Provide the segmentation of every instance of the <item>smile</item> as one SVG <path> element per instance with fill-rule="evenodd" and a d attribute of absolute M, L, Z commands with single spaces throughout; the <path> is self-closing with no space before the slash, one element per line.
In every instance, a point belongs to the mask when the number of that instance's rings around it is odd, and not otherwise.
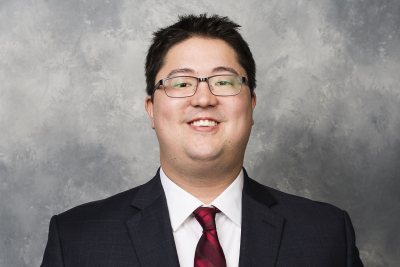
<path fill-rule="evenodd" d="M 192 125 L 198 127 L 212 127 L 217 125 L 219 123 L 213 120 L 203 119 L 205 120 L 201 119 L 203 120 L 196 120 L 191 122 L 190 125 Z"/>

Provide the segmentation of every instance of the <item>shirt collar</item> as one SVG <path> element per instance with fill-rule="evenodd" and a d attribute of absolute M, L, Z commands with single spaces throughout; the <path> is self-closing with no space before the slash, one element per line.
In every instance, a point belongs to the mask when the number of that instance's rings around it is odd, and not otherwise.
<path fill-rule="evenodd" d="M 243 180 L 244 182 L 243 173 L 242 169 L 239 174 L 235 180 L 209 205 L 211 205 L 216 207 L 239 227 L 241 227 L 242 203 L 242 198 Z"/>
<path fill-rule="evenodd" d="M 165 193 L 172 227 L 174 233 L 192 213 L 194 210 L 200 206 L 208 206 L 184 190 L 167 177 L 161 167 L 160 169 L 160 178 Z M 239 227 L 241 226 L 242 195 L 243 183 L 243 170 L 241 170 L 237 178 L 209 205 L 211 205 L 216 207 Z"/>

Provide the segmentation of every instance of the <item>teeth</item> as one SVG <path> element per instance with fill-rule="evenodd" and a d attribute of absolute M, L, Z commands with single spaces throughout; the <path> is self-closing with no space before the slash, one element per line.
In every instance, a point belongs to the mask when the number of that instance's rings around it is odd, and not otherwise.
<path fill-rule="evenodd" d="M 217 125 L 217 122 L 210 120 L 196 120 L 198 121 L 193 121 L 191 124 L 194 126 L 202 126 L 206 127 L 215 126 Z"/>

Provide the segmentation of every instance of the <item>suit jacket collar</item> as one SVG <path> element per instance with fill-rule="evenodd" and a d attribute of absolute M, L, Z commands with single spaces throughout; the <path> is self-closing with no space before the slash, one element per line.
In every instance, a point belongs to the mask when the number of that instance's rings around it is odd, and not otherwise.
<path fill-rule="evenodd" d="M 126 221 L 126 224 L 137 256 L 142 267 L 169 266 L 174 267 L 178 267 L 179 263 L 169 216 L 167 203 L 158 172 L 156 176 L 146 184 L 141 187 L 135 196 L 131 204 L 136 211 L 133 216 Z M 277 202 L 269 192 L 267 188 L 248 177 L 247 173 L 244 169 L 244 181 L 242 201 L 242 223 L 241 242 L 239 266 L 242 267 L 275 266 L 279 250 L 284 223 L 284 218 L 274 213 L 271 209 Z"/>
<path fill-rule="evenodd" d="M 279 250 L 283 230 L 284 218 L 272 211 L 271 207 L 277 203 L 266 187 L 249 178 L 244 169 L 245 178 L 244 183 L 242 200 L 243 204 L 242 211 L 242 223 L 241 244 L 239 266 L 242 267 L 275 266 Z"/>
<path fill-rule="evenodd" d="M 146 184 L 140 187 L 131 204 L 136 211 L 133 216 L 126 221 L 126 223 L 136 254 L 139 261 L 142 267 L 168 266 L 175 267 L 179 267 L 179 262 L 177 254 L 172 230 L 165 195 L 160 181 L 159 170 L 155 177 Z"/>

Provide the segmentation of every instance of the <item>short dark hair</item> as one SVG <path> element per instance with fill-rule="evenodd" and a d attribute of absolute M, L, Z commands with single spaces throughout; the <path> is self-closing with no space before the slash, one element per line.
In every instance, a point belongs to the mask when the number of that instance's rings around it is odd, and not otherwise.
<path fill-rule="evenodd" d="M 232 21 L 227 17 L 223 17 L 216 15 L 209 16 L 207 14 L 189 15 L 179 16 L 179 21 L 167 27 L 160 29 L 153 33 L 153 41 L 148 51 L 146 59 L 145 70 L 147 88 L 146 89 L 148 95 L 153 96 L 155 89 L 155 79 L 157 74 L 163 65 L 165 57 L 171 47 L 185 40 L 195 36 L 199 36 L 211 38 L 220 39 L 226 42 L 233 48 L 237 55 L 239 64 L 245 69 L 248 77 L 248 85 L 253 96 L 256 85 L 256 81 L 255 77 L 256 69 L 255 62 L 247 42 L 243 38 L 238 31 L 241 26 Z"/>

